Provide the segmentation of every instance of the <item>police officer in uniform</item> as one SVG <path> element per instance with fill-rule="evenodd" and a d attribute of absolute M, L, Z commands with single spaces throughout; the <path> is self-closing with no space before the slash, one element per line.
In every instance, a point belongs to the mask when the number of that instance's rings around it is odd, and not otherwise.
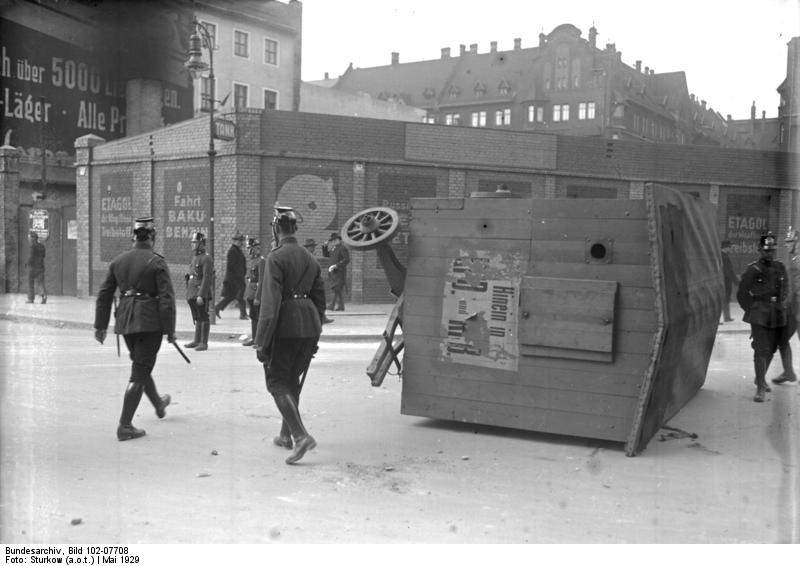
<path fill-rule="evenodd" d="M 775 351 L 780 349 L 783 360 L 789 347 L 789 339 L 794 330 L 794 324 L 790 324 L 789 287 L 788 274 L 783 264 L 775 259 L 777 248 L 776 240 L 773 234 L 769 233 L 760 237 L 759 244 L 760 259 L 750 264 L 742 275 L 737 294 L 737 300 L 745 313 L 743 319 L 751 324 L 751 343 L 754 350 L 754 361 L 756 394 L 753 401 L 763 402 L 766 393 L 771 391 L 766 381 L 766 373 Z"/>
<path fill-rule="evenodd" d="M 213 258 L 206 253 L 206 239 L 204 234 L 200 232 L 194 232 L 191 242 L 193 251 L 193 256 L 189 266 L 189 272 L 185 276 L 187 284 L 187 299 L 195 326 L 194 340 L 184 345 L 188 348 L 193 348 L 197 351 L 203 351 L 208 349 L 208 338 L 210 330 L 210 324 L 208 311 L 212 296 L 212 290 L 214 270 Z"/>
<path fill-rule="evenodd" d="M 277 246 L 266 258 L 262 287 L 260 312 L 256 338 L 257 357 L 264 367 L 267 390 L 272 396 L 283 418 L 281 433 L 273 440 L 276 445 L 294 450 L 286 460 L 287 465 L 295 463 L 316 446 L 315 440 L 305 429 L 298 408 L 301 386 L 300 377 L 308 367 L 317 348 L 325 310 L 325 292 L 319 263 L 297 240 L 295 233 L 297 228 L 295 212 L 290 208 L 276 206 L 272 226 Z"/>
<path fill-rule="evenodd" d="M 260 309 L 260 296 L 258 292 L 260 288 L 259 282 L 261 281 L 263 274 L 265 260 L 261 253 L 261 249 L 260 242 L 254 238 L 250 238 L 247 244 L 250 260 L 246 279 L 247 285 L 245 292 L 245 299 L 249 307 L 249 314 L 251 321 L 251 337 L 247 341 L 243 342 L 242 346 L 254 346 Z"/>
<path fill-rule="evenodd" d="M 135 220 L 133 229 L 134 241 L 132 249 L 119 255 L 110 263 L 106 277 L 97 294 L 94 327 L 95 339 L 102 344 L 106 337 L 115 290 L 119 287 L 121 298 L 115 313 L 115 334 L 122 334 L 129 351 L 132 364 L 131 375 L 125 394 L 117 434 L 118 440 L 123 441 L 138 438 L 145 435 L 145 431 L 133 426 L 132 420 L 144 392 L 154 407 L 158 418 L 163 418 L 171 399 L 169 395 L 160 396 L 151 373 L 165 333 L 170 343 L 175 342 L 175 324 L 176 318 L 175 295 L 169 271 L 163 257 L 153 251 L 155 232 L 152 218 L 140 218 Z"/>
<path fill-rule="evenodd" d="M 792 312 L 790 316 L 789 324 L 794 324 L 795 331 L 800 337 L 800 251 L 797 244 L 800 240 L 800 233 L 790 226 L 785 237 L 788 256 L 788 269 L 790 284 L 790 303 Z M 787 347 L 781 353 L 784 370 L 780 376 L 772 379 L 773 383 L 779 384 L 797 382 L 797 377 L 792 365 L 792 357 L 790 347 L 788 343 L 793 333 L 790 333 L 787 339 Z"/>

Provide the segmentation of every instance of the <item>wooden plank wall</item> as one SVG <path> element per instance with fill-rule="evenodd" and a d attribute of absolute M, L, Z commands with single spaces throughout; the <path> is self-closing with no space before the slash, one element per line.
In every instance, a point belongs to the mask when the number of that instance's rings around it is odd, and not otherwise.
<path fill-rule="evenodd" d="M 645 205 L 639 200 L 511 199 L 465 199 L 456 207 L 453 200 L 413 199 L 403 331 L 406 342 L 401 413 L 407 414 L 624 442 L 630 432 L 635 406 L 656 328 Z M 559 358 L 520 355 L 516 372 L 447 361 L 442 355 L 442 344 L 447 335 L 442 310 L 445 275 L 460 250 L 515 251 L 521 254 L 523 275 L 613 281 L 619 282 L 614 333 L 614 358 L 612 363 Z M 587 239 L 613 240 L 613 255 L 609 263 L 586 263 Z"/>

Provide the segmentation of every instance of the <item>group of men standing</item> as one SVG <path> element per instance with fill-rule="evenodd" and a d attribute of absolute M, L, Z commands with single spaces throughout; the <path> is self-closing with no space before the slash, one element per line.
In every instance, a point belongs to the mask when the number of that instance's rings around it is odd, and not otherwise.
<path fill-rule="evenodd" d="M 266 257 L 262 255 L 260 243 L 255 237 L 248 240 L 249 266 L 240 248 L 245 237 L 237 234 L 229 253 L 221 301 L 213 307 L 216 317 L 233 299 L 240 302 L 240 318 L 245 316 L 245 301 L 249 308 L 252 337 L 245 345 L 252 345 L 264 369 L 266 387 L 282 417 L 282 426 L 273 444 L 293 451 L 286 459 L 286 464 L 294 464 L 316 445 L 316 441 L 306 430 L 299 412 L 300 395 L 308 368 L 315 353 L 323 324 L 327 321 L 325 291 L 321 266 L 311 251 L 299 244 L 296 237 L 297 219 L 293 208 L 276 206 L 272 223 L 273 245 Z M 133 224 L 133 247 L 112 260 L 97 295 L 94 328 L 95 340 L 104 343 L 113 305 L 115 314 L 115 333 L 124 337 L 132 366 L 117 430 L 117 439 L 123 441 L 142 437 L 146 432 L 134 426 L 132 421 L 143 394 L 150 400 L 158 417 L 163 418 L 171 401 L 170 395 L 159 395 L 152 374 L 163 335 L 175 346 L 176 306 L 172 280 L 165 259 L 153 250 L 156 234 L 153 218 L 139 218 Z M 214 261 L 206 252 L 206 237 L 198 231 L 192 238 L 193 256 L 186 276 L 187 300 L 195 325 L 195 340 L 185 345 L 197 351 L 208 349 L 209 309 L 213 294 Z M 349 256 L 337 233 L 322 249 L 332 259 L 330 268 L 334 297 L 331 308 L 344 311 L 343 293 Z M 117 306 L 115 296 L 118 288 L 120 298 Z"/>

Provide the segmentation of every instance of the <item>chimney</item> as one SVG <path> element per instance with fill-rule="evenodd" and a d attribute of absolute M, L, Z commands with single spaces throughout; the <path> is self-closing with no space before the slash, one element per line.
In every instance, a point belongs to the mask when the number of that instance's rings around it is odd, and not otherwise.
<path fill-rule="evenodd" d="M 690 100 L 693 102 L 695 102 L 695 96 L 692 92 L 692 94 L 690 94 Z"/>
<path fill-rule="evenodd" d="M 540 33 L 539 36 L 539 47 L 544 47 L 546 44 L 546 36 L 544 33 Z"/>
<path fill-rule="evenodd" d="M 635 68 L 637 72 L 641 72 L 642 62 L 641 60 L 637 60 L 635 63 Z"/>
<path fill-rule="evenodd" d="M 645 66 L 645 73 L 643 74 L 648 75 L 650 71 L 649 66 Z"/>
<path fill-rule="evenodd" d="M 606 51 L 611 52 L 611 53 L 615 52 L 615 44 L 611 43 L 607 43 L 606 46 Z"/>
<path fill-rule="evenodd" d="M 764 111 L 766 110 L 762 111 L 762 120 L 765 120 L 766 118 L 766 111 Z"/>
<path fill-rule="evenodd" d="M 465 44 L 460 44 L 460 55 L 464 55 L 466 52 L 466 48 Z"/>
<path fill-rule="evenodd" d="M 597 29 L 593 26 L 592 26 L 589 31 L 589 43 L 592 48 L 596 47 Z"/>
<path fill-rule="evenodd" d="M 701 106 L 705 111 L 706 107 L 706 102 L 705 100 L 701 100 Z"/>
<path fill-rule="evenodd" d="M 751 107 L 751 120 L 755 120 L 756 116 L 756 108 L 755 101 L 753 101 Z"/>
<path fill-rule="evenodd" d="M 470 53 L 473 54 L 477 54 L 478 44 L 476 43 L 472 43 L 474 44 L 470 44 Z"/>
<path fill-rule="evenodd" d="M 731 114 L 727 114 L 727 120 L 729 123 L 732 119 L 732 118 Z"/>
<path fill-rule="evenodd" d="M 448 47 L 441 49 L 441 58 L 444 59 L 449 58 L 450 56 L 450 48 Z"/>
<path fill-rule="evenodd" d="M 492 53 L 496 53 L 497 51 L 497 41 L 493 41 L 491 42 L 490 43 L 490 52 Z"/>
<path fill-rule="evenodd" d="M 521 48 L 521 38 L 514 38 L 514 50 L 520 50 Z"/>
<path fill-rule="evenodd" d="M 391 55 L 391 65 L 395 65 L 399 64 L 399 52 L 392 52 Z"/>
<path fill-rule="evenodd" d="M 655 73 L 655 72 L 654 68 L 651 68 L 650 71 L 650 75 L 654 75 Z"/>

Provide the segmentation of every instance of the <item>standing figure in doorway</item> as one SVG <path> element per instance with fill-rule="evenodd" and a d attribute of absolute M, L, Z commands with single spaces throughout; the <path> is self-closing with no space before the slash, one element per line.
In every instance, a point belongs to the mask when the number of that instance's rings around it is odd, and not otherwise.
<path fill-rule="evenodd" d="M 40 243 L 38 235 L 35 231 L 31 230 L 29 234 L 30 250 L 26 265 L 28 269 L 28 294 L 27 303 L 34 303 L 35 295 L 35 287 L 37 283 L 41 286 L 41 303 L 45 304 L 47 300 L 47 295 L 45 283 L 45 265 L 44 265 L 46 250 L 44 244 Z"/>

